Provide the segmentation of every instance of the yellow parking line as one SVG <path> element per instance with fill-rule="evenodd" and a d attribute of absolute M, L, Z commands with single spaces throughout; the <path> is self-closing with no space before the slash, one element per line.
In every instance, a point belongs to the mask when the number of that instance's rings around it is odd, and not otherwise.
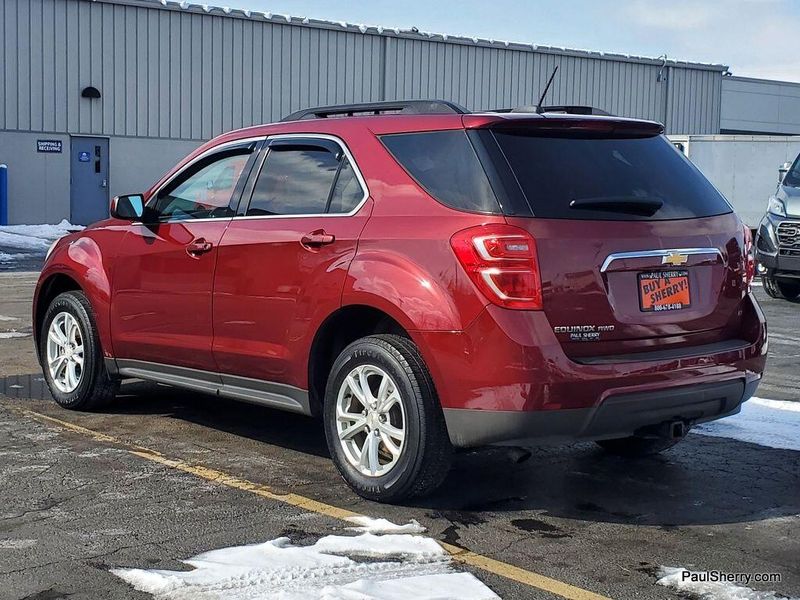
<path fill-rule="evenodd" d="M 270 487 L 252 482 L 211 468 L 167 457 L 160 453 L 81 426 L 30 410 L 11 407 L 15 411 L 20 412 L 36 420 L 49 422 L 68 430 L 88 437 L 96 441 L 114 444 L 126 447 L 128 452 L 138 457 L 227 487 L 252 493 L 261 497 L 291 505 L 301 509 L 341 520 L 345 520 L 362 515 L 357 513 L 292 493 L 283 494 L 273 491 Z M 569 584 L 471 551 L 448 543 L 438 542 L 457 561 L 516 582 L 524 584 L 570 600 L 610 600 L 609 598 Z"/>

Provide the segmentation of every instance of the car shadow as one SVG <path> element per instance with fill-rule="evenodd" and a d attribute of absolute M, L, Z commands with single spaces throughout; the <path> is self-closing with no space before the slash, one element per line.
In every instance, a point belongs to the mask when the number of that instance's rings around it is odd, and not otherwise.
<path fill-rule="evenodd" d="M 466 454 L 457 461 L 444 486 L 432 496 L 423 500 L 420 505 L 452 514 L 497 513 L 529 510 L 545 515 L 579 520 L 653 526 L 666 528 L 754 521 L 800 514 L 800 452 L 775 449 L 735 440 L 691 434 L 678 446 L 658 456 L 640 459 L 629 459 L 608 455 L 593 444 L 531 449 L 531 458 L 520 464 L 513 464 L 502 451 L 495 450 Z"/>
<path fill-rule="evenodd" d="M 593 444 L 532 448 L 528 459 L 518 463 L 519 451 L 499 448 L 457 453 L 452 470 L 440 488 L 432 496 L 411 502 L 407 505 L 425 509 L 433 516 L 443 515 L 453 522 L 476 523 L 523 511 L 577 520 L 655 526 L 666 528 L 754 521 L 800 514 L 800 452 L 776 449 L 730 439 L 710 437 L 692 433 L 681 444 L 659 456 L 636 460 L 608 456 Z M 320 457 L 329 457 L 321 421 L 307 417 L 150 383 L 126 381 L 116 402 L 104 411 L 111 414 L 157 415 L 196 424 L 271 445 Z M 50 399 L 39 374 L 0 379 L 0 395 Z M 520 528 L 551 527 L 534 519 L 514 519 Z"/>

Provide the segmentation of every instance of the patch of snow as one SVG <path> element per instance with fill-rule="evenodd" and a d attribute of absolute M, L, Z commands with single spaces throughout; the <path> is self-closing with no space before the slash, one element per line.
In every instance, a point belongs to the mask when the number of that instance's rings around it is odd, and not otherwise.
<path fill-rule="evenodd" d="M 14 321 L 18 320 L 18 318 L 2 315 L 0 315 L 0 321 Z M 2 260 L 1 257 L 0 260 Z"/>
<path fill-rule="evenodd" d="M 29 255 L 28 254 L 20 253 L 16 253 L 12 254 L 8 253 L 0 252 L 0 263 L 8 263 L 25 258 Z"/>
<path fill-rule="evenodd" d="M 734 583 L 723 581 L 703 581 L 715 572 L 704 573 L 692 572 L 680 567 L 659 567 L 657 584 L 675 589 L 699 600 L 800 600 L 796 598 L 790 599 L 771 591 L 759 591 Z"/>
<path fill-rule="evenodd" d="M 0 333 L 0 339 L 7 339 L 16 338 L 27 337 L 31 334 L 22 332 L 12 331 L 4 331 Z"/>
<path fill-rule="evenodd" d="M 771 400 L 754 397 L 743 404 L 740 414 L 697 426 L 693 431 L 703 435 L 729 438 L 774 448 L 800 451 L 800 402 Z"/>
<path fill-rule="evenodd" d="M 13 550 L 29 548 L 37 544 L 37 539 L 6 539 L 4 540 L 0 540 L 0 549 L 7 550 Z"/>
<path fill-rule="evenodd" d="M 183 561 L 195 569 L 188 571 L 173 571 L 118 568 L 111 571 L 140 591 L 152 594 L 159 600 L 209 600 L 223 597 L 227 600 L 266 598 L 273 600 L 402 600 L 408 598 L 419 600 L 497 600 L 498 596 L 471 574 L 454 572 L 450 566 L 450 556 L 433 539 L 408 535 L 376 536 L 368 533 L 354 537 L 326 536 L 309 546 L 295 546 L 285 537 L 259 544 L 212 550 Z"/>
<path fill-rule="evenodd" d="M 401 525 L 396 524 L 386 519 L 380 518 L 376 519 L 365 516 L 356 516 L 346 519 L 350 522 L 358 526 L 349 528 L 349 530 L 376 534 L 395 533 L 424 533 L 427 529 L 413 519 L 407 524 Z"/>
<path fill-rule="evenodd" d="M 19 249 L 46 251 L 53 241 L 72 231 L 83 229 L 83 227 L 71 225 L 67 220 L 62 220 L 59 224 L 23 225 L 0 226 L 0 246 Z M 4 255 L 13 257 L 14 255 Z"/>

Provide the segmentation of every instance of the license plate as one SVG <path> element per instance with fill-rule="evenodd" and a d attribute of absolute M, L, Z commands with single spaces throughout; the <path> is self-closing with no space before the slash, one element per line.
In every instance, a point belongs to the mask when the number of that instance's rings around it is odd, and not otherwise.
<path fill-rule="evenodd" d="M 642 312 L 659 312 L 684 309 L 691 305 L 689 274 L 687 270 L 674 270 L 670 271 L 663 271 L 642 273 L 638 275 L 639 286 L 640 308 Z"/>

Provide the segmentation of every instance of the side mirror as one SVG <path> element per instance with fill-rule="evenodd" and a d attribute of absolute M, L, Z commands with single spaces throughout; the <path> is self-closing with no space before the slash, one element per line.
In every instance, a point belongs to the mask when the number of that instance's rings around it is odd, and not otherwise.
<path fill-rule="evenodd" d="M 793 164 L 789 162 L 785 162 L 784 164 L 779 167 L 779 183 L 783 183 L 784 178 L 791 168 Z"/>
<path fill-rule="evenodd" d="M 142 219 L 144 212 L 144 197 L 140 194 L 133 194 L 129 195 L 124 195 L 115 197 L 111 200 L 109 213 L 112 218 L 129 221 L 136 221 Z"/>

